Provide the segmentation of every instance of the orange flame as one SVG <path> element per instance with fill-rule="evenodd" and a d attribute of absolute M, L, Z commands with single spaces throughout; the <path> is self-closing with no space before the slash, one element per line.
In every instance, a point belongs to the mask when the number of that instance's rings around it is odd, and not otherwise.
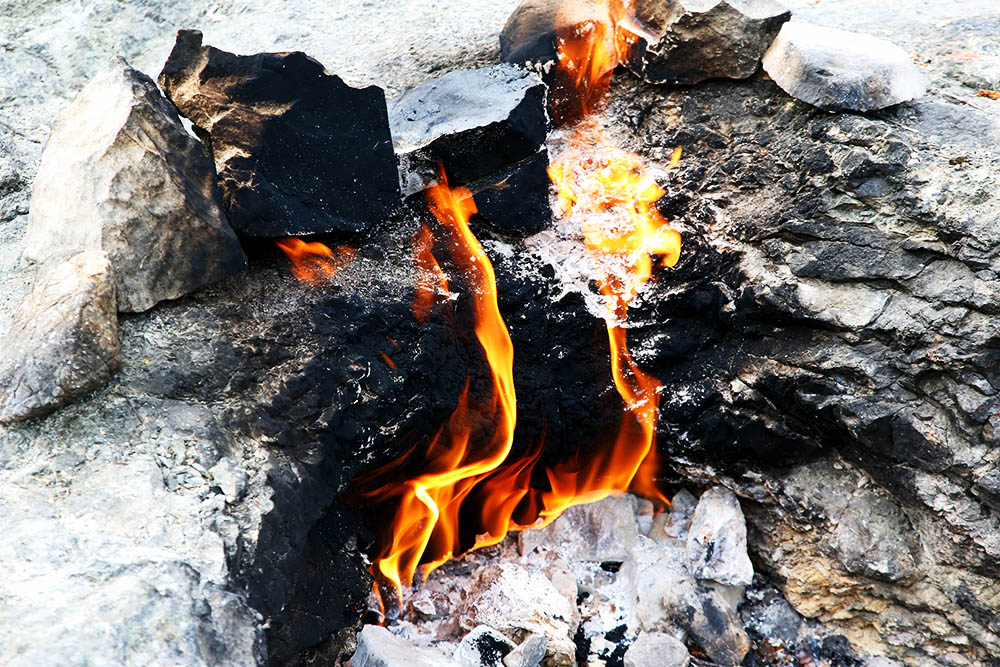
<path fill-rule="evenodd" d="M 346 267 L 353 259 L 356 254 L 356 249 L 346 246 L 338 246 L 336 255 L 326 244 L 315 242 L 306 242 L 294 237 L 275 240 L 276 245 L 283 251 L 291 262 L 293 274 L 299 279 L 312 285 L 319 285 L 327 282 Z"/>
<path fill-rule="evenodd" d="M 463 188 L 450 189 L 442 169 L 439 183 L 427 192 L 430 211 L 450 234 L 454 257 L 471 289 L 473 299 L 474 329 L 489 366 L 493 382 L 493 395 L 486 405 L 474 408 L 469 405 L 469 387 L 467 383 L 446 426 L 439 430 L 426 451 L 427 467 L 423 473 L 396 486 L 384 487 L 366 495 L 371 498 L 399 495 L 399 504 L 391 526 L 392 540 L 374 564 L 376 574 L 394 590 L 400 610 L 405 608 L 405 596 L 421 563 L 424 577 L 459 551 L 458 512 L 462 502 L 479 480 L 500 466 L 510 452 L 516 420 L 516 399 L 513 381 L 513 345 L 499 311 L 493 267 L 478 241 L 468 227 L 468 219 L 477 211 L 470 192 Z M 495 428 L 484 447 L 472 447 L 473 424 L 490 423 Z M 421 242 L 429 255 L 431 244 L 429 239 Z M 418 291 L 418 301 L 424 299 Z"/>
<path fill-rule="evenodd" d="M 642 371 L 629 354 L 625 327 L 629 306 L 651 277 L 656 263 L 672 267 L 679 259 L 681 238 L 655 207 L 664 192 L 639 157 L 614 145 L 596 120 L 588 117 L 571 130 L 563 151 L 553 161 L 548 171 L 557 193 L 559 214 L 579 221 L 606 302 L 612 378 L 625 406 L 618 434 L 611 446 L 547 469 L 548 490 L 531 487 L 532 472 L 540 457 L 542 443 L 525 455 L 508 462 L 516 421 L 512 342 L 498 309 L 495 277 L 492 266 L 467 224 L 476 207 L 468 190 L 449 187 L 442 171 L 439 184 L 428 191 L 429 209 L 450 234 L 452 253 L 474 295 L 475 332 L 491 370 L 493 395 L 483 406 L 470 406 L 468 381 L 448 422 L 437 433 L 423 454 L 423 473 L 361 492 L 365 498 L 380 501 L 399 497 L 391 527 L 392 537 L 372 566 L 378 582 L 374 593 L 382 603 L 382 587 L 392 587 L 400 612 L 419 568 L 425 576 L 459 551 L 459 509 L 469 497 L 477 503 L 479 526 L 474 548 L 498 543 L 511 531 L 548 523 L 569 507 L 630 489 L 668 504 L 655 483 L 657 468 L 655 439 L 661 389 L 656 379 Z M 627 36 L 615 23 L 623 14 L 608 0 L 608 19 L 592 21 L 558 33 L 559 76 L 576 92 L 572 104 L 563 104 L 561 121 L 589 115 L 600 107 Z M 418 287 L 412 310 L 419 321 L 428 319 L 437 296 L 448 291 L 448 281 L 434 256 L 432 231 L 425 226 L 412 240 L 418 272 Z M 400 459 L 364 475 L 361 483 L 384 480 L 389 472 L 399 474 L 416 448 Z M 471 444 L 480 441 L 483 423 L 489 425 L 485 446 Z M 679 146 L 669 160 L 671 168 L 681 159 Z"/>
<path fill-rule="evenodd" d="M 429 318 L 434 305 L 439 299 L 448 295 L 449 291 L 449 286 L 447 278 L 433 254 L 433 239 L 431 231 L 427 225 L 422 225 L 421 230 L 414 235 L 412 243 L 417 269 L 417 293 L 412 306 L 412 311 L 418 322 L 425 323 Z"/>

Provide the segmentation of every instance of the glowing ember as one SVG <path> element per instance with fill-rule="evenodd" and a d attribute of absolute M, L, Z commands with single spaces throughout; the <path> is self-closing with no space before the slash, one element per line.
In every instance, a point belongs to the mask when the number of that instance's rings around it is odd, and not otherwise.
<path fill-rule="evenodd" d="M 348 265 L 356 254 L 356 250 L 347 246 L 338 246 L 336 254 L 325 244 L 317 242 L 305 242 L 298 238 L 291 237 L 285 239 L 275 240 L 276 245 L 284 252 L 291 262 L 293 273 L 298 279 L 313 285 L 320 285 L 327 282 Z"/>

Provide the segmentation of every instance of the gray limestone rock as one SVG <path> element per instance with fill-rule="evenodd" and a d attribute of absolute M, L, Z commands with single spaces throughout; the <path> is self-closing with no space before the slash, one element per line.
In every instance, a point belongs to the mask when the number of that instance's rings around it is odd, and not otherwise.
<path fill-rule="evenodd" d="M 693 514 L 687 538 L 686 547 L 688 568 L 695 577 L 702 579 L 710 579 L 729 586 L 744 586 L 749 584 L 753 577 L 753 568 L 747 553 L 747 534 L 745 520 L 738 500 L 732 491 L 723 487 L 713 487 L 702 495 Z"/>
<path fill-rule="evenodd" d="M 894 105 L 920 97 L 926 91 L 924 79 L 909 55 L 899 47 L 885 40 L 869 35 L 793 21 L 784 26 L 763 58 L 764 69 L 779 86 L 791 96 L 820 108 L 832 111 L 845 110 L 869 111 Z"/>
<path fill-rule="evenodd" d="M 439 652 L 431 648 L 415 646 L 381 626 L 366 625 L 358 635 L 356 651 L 351 659 L 351 667 L 444 667 L 454 664 Z"/>
<path fill-rule="evenodd" d="M 244 495 L 247 483 L 247 472 L 239 467 L 230 457 L 222 457 L 219 462 L 208 470 L 214 483 L 219 487 L 225 497 L 227 502 L 232 503 L 238 502 Z"/>
<path fill-rule="evenodd" d="M 200 143 L 184 130 L 175 110 L 149 78 L 119 58 L 82 90 L 75 100 L 54 122 L 33 187 L 24 256 L 36 263 L 86 250 L 104 251 L 114 268 L 118 310 L 125 312 L 145 311 L 160 301 L 177 298 L 241 270 L 247 261 L 221 210 L 214 167 Z"/>
<path fill-rule="evenodd" d="M 642 632 L 624 654 L 624 667 L 687 667 L 690 662 L 690 656 L 684 644 L 674 637 L 668 634 L 659 632 Z"/>
<path fill-rule="evenodd" d="M 461 667 L 502 667 L 506 656 L 511 653 L 515 646 L 509 639 L 492 628 L 481 624 L 464 636 L 453 654 L 453 660 Z"/>
<path fill-rule="evenodd" d="M 421 191 L 437 182 L 439 162 L 443 166 L 451 184 L 467 184 L 496 173 L 538 153 L 545 140 L 548 123 L 545 86 L 536 75 L 507 63 L 475 70 L 458 70 L 428 81 L 392 99 L 388 105 L 389 120 L 399 167 L 402 195 L 407 196 Z"/>
<path fill-rule="evenodd" d="M 522 553 L 527 553 L 537 548 L 551 550 L 570 560 L 594 562 L 614 561 L 621 562 L 626 559 L 639 534 L 636 512 L 636 497 L 630 494 L 609 496 L 596 502 L 571 507 L 551 523 L 542 528 L 522 531 L 519 535 L 519 542 Z"/>
<path fill-rule="evenodd" d="M 538 667 L 546 655 L 547 639 L 544 634 L 532 634 L 525 638 L 520 644 L 504 657 L 503 663 L 504 667 Z"/>
<path fill-rule="evenodd" d="M 782 26 L 790 17 L 790 11 L 774 0 L 636 0 L 634 21 L 623 23 L 625 29 L 634 34 L 624 60 L 627 67 L 634 73 L 652 83 L 691 84 L 714 78 L 744 79 L 752 75 L 757 69 L 760 59 Z"/>
<path fill-rule="evenodd" d="M 40 268 L 31 289 L 16 312 L 13 323 L 0 347 L 0 422 L 16 421 L 46 413 L 104 385 L 118 366 L 119 348 L 113 268 L 103 252 L 91 250 L 79 253 L 65 260 L 56 260 Z"/>

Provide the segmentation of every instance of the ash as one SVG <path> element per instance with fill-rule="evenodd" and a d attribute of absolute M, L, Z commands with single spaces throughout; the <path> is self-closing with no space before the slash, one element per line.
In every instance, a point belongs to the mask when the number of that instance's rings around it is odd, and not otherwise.
<path fill-rule="evenodd" d="M 745 521 L 738 498 L 724 487 L 711 487 L 698 499 L 685 489 L 675 494 L 668 510 L 656 513 L 652 502 L 629 494 L 613 495 L 589 504 L 570 508 L 549 525 L 513 534 L 496 546 L 467 553 L 435 570 L 410 596 L 407 619 L 394 621 L 384 629 L 369 625 L 360 633 L 352 667 L 401 667 L 427 664 L 463 667 L 605 666 L 664 667 L 706 664 L 793 665 L 824 661 L 827 665 L 860 665 L 839 636 L 820 637 L 821 629 L 798 616 L 774 588 L 755 572 L 747 554 Z"/>

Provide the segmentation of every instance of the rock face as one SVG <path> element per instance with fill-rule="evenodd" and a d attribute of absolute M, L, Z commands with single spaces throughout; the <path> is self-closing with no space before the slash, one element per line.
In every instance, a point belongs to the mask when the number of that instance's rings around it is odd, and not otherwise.
<path fill-rule="evenodd" d="M 213 166 L 200 143 L 184 130 L 174 108 L 165 100 L 152 80 L 119 58 L 82 90 L 73 103 L 55 121 L 34 183 L 24 254 L 30 260 L 40 262 L 86 250 L 104 251 L 114 268 L 118 309 L 125 312 L 143 311 L 165 299 L 174 299 L 241 270 L 247 262 L 238 242 L 221 211 Z"/>
<path fill-rule="evenodd" d="M 925 81 L 910 57 L 898 46 L 874 36 L 797 22 L 785 24 L 763 58 L 764 69 L 784 91 L 796 98 L 823 109 L 832 111 L 845 110 L 870 111 L 912 100 L 925 94 Z"/>
<path fill-rule="evenodd" d="M 352 88 L 301 52 L 239 56 L 204 45 L 199 31 L 182 30 L 159 78 L 162 88 L 211 148 L 220 179 L 226 213 L 237 232 L 245 236 L 266 237 L 362 230 L 388 216 L 399 205 L 399 187 L 383 92 L 379 87 Z"/>
<path fill-rule="evenodd" d="M 714 487 L 704 493 L 700 499 L 691 519 L 686 545 L 686 552 L 689 570 L 696 578 L 713 580 L 728 586 L 745 586 L 751 583 L 753 576 L 753 567 L 747 554 L 746 523 L 737 498 L 731 490 L 720 487 Z"/>
<path fill-rule="evenodd" d="M 0 350 L 0 422 L 16 421 L 46 413 L 104 385 L 118 366 L 119 345 L 113 269 L 104 254 L 98 251 L 86 251 L 41 268 L 32 288 L 20 306 Z"/>
<path fill-rule="evenodd" d="M 475 70 L 450 72 L 405 92 L 389 102 L 389 120 L 399 165 L 402 195 L 407 196 L 421 191 L 437 182 L 438 163 L 443 164 L 450 183 L 458 185 L 467 184 L 501 171 L 522 160 L 538 154 L 545 140 L 548 123 L 545 86 L 536 75 L 511 65 L 502 64 Z"/>
<path fill-rule="evenodd" d="M 625 23 L 625 28 L 636 36 L 627 53 L 625 64 L 634 73 L 652 83 L 693 84 L 711 78 L 743 79 L 752 75 L 757 69 L 761 58 L 791 13 L 775 0 L 636 0 L 634 22 Z"/>

